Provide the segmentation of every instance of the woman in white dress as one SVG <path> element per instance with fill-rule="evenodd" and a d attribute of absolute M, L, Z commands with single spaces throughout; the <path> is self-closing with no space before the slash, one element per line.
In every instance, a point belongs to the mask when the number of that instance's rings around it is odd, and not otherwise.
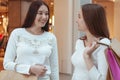
<path fill-rule="evenodd" d="M 4 64 L 4 69 L 8 70 L 12 70 L 20 73 L 23 74 L 31 75 L 32 74 L 38 77 L 38 80 L 59 80 L 58 62 L 58 58 L 57 43 L 55 35 L 49 32 L 48 31 L 49 27 L 48 26 L 49 22 L 49 18 L 50 14 L 48 5 L 46 4 L 41 0 L 35 0 L 37 1 L 33 1 L 30 6 L 27 14 L 26 17 L 25 21 L 22 27 L 23 28 L 18 28 L 12 31 L 12 32 L 9 39 L 6 50 L 4 60 L 3 66 Z"/>
<path fill-rule="evenodd" d="M 85 4 L 83 5 L 82 5 L 80 10 L 78 14 L 78 21 L 77 19 L 78 26 L 78 30 L 81 31 L 85 32 L 85 36 L 82 37 L 76 41 L 76 45 L 74 54 L 72 56 L 71 60 L 74 67 L 74 70 L 72 80 L 106 80 L 106 76 L 108 67 L 104 52 L 106 48 L 106 46 L 100 45 L 97 44 L 97 41 L 104 43 L 109 45 L 110 43 L 109 37 L 109 33 L 107 24 L 105 12 L 104 8 L 100 5 L 96 4 Z"/>

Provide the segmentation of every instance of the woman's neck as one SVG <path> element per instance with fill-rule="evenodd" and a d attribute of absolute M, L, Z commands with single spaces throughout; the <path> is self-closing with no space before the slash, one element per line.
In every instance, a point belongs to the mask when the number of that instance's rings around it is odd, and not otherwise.
<path fill-rule="evenodd" d="M 43 33 L 44 32 L 41 28 L 29 27 L 31 28 L 26 28 L 26 30 L 32 34 L 37 35 L 39 35 Z"/>
<path fill-rule="evenodd" d="M 87 46 L 92 44 L 92 42 L 97 41 L 100 39 L 96 37 L 89 33 L 87 33 L 86 36 L 85 45 Z"/>

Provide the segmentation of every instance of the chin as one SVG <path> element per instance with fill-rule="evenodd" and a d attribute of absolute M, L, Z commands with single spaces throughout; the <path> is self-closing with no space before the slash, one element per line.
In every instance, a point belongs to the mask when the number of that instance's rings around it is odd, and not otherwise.
<path fill-rule="evenodd" d="M 45 25 L 42 25 L 43 28 Z"/>
<path fill-rule="evenodd" d="M 44 24 L 40 24 L 43 26 L 45 26 L 46 23 L 42 23 Z"/>
<path fill-rule="evenodd" d="M 44 24 L 40 24 L 39 27 L 44 27 L 46 25 Z"/>

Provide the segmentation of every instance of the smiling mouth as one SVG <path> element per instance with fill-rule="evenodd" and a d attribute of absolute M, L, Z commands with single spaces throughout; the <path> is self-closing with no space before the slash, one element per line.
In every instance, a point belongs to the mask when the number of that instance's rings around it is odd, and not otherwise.
<path fill-rule="evenodd" d="M 45 24 L 47 22 L 42 22 L 40 23 Z"/>

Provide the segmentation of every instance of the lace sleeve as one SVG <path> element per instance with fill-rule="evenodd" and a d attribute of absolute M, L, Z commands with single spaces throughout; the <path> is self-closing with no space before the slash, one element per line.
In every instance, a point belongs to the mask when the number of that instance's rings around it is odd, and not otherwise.
<path fill-rule="evenodd" d="M 54 38 L 52 40 L 52 45 L 53 49 L 52 47 L 52 53 L 50 57 L 50 61 L 51 71 L 51 75 L 50 76 L 51 80 L 59 80 L 59 71 L 58 60 L 58 56 L 57 43 L 55 35 Z"/>
<path fill-rule="evenodd" d="M 8 42 L 5 53 L 3 65 L 4 67 L 4 69 L 10 70 L 14 70 L 14 66 L 17 64 L 14 62 L 16 55 L 16 49 L 17 37 L 16 30 L 13 30 L 11 33 L 11 34 L 9 38 Z"/>

